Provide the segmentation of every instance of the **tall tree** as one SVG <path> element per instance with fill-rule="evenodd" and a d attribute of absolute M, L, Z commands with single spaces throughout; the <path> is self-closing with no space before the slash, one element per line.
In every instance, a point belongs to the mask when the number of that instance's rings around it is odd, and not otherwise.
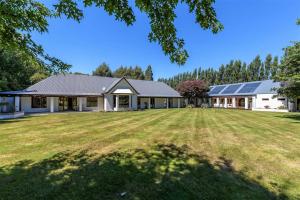
<path fill-rule="evenodd" d="M 145 71 L 145 80 L 149 80 L 153 81 L 153 73 L 151 65 L 148 65 L 146 70 Z"/>
<path fill-rule="evenodd" d="M 109 69 L 109 65 L 104 62 L 98 66 L 95 70 L 95 71 L 92 72 L 93 75 L 108 77 L 112 77 L 112 73 L 110 67 Z"/>
<path fill-rule="evenodd" d="M 133 68 L 131 66 L 129 67 L 124 67 L 122 66 L 118 68 L 113 72 L 113 77 L 117 77 L 120 78 L 125 76 L 125 77 L 133 79 L 144 80 L 145 77 L 143 71 L 141 67 L 137 66 Z"/>
<path fill-rule="evenodd" d="M 259 80 L 265 80 L 266 79 L 265 76 L 265 68 L 264 63 L 261 63 L 261 65 L 259 71 Z"/>
<path fill-rule="evenodd" d="M 139 80 L 144 80 L 145 78 L 144 72 L 143 71 L 141 67 L 137 66 L 136 67 L 132 69 L 131 78 Z"/>
<path fill-rule="evenodd" d="M 259 55 L 257 56 L 256 56 L 254 60 L 250 63 L 249 67 L 249 71 L 250 79 L 251 81 L 255 81 L 259 80 L 259 73 L 261 66 L 262 63 Z"/>
<path fill-rule="evenodd" d="M 9 50 L 0 49 L 0 91 L 9 90 L 19 90 L 24 89 L 37 82 L 45 78 L 51 74 L 42 67 L 33 59 L 22 52 Z"/>
<path fill-rule="evenodd" d="M 288 97 L 292 99 L 294 99 L 300 96 L 300 42 L 295 42 L 293 45 L 289 46 L 284 49 L 284 56 L 283 56 L 279 71 L 277 71 L 277 75 L 275 76 L 275 80 L 283 82 L 282 87 L 278 91 L 279 95 L 283 95 Z"/>
<path fill-rule="evenodd" d="M 124 22 L 128 26 L 132 25 L 136 20 L 132 7 L 127 0 L 83 0 L 79 1 L 71 0 L 58 0 L 57 4 L 47 7 L 43 1 L 33 0 L 5 0 L 0 2 L 0 46 L 6 48 L 21 49 L 26 53 L 52 70 L 68 70 L 70 66 L 57 59 L 52 57 L 45 53 L 41 46 L 36 44 L 31 38 L 31 34 L 35 31 L 40 33 L 44 33 L 48 31 L 48 19 L 60 17 L 64 15 L 69 19 L 73 19 L 79 22 L 83 19 L 83 11 L 77 2 L 82 3 L 83 7 L 96 7 L 101 8 L 110 15 L 114 16 L 116 20 Z M 189 8 L 189 12 L 194 14 L 196 18 L 195 22 L 204 29 L 208 29 L 215 33 L 220 32 L 223 28 L 222 24 L 218 21 L 214 7 L 214 0 L 196 1 L 184 0 L 180 1 L 168 0 L 160 0 L 152 1 L 136 0 L 134 3 L 135 7 L 149 18 L 150 30 L 148 37 L 149 41 L 158 43 L 161 47 L 163 51 L 170 59 L 170 61 L 182 65 L 187 61 L 188 54 L 184 47 L 184 40 L 178 37 L 176 28 L 174 22 L 176 18 L 175 9 L 179 3 L 186 4 Z"/>
<path fill-rule="evenodd" d="M 265 72 L 264 79 L 270 79 L 271 75 L 270 76 L 271 71 L 272 61 L 272 55 L 270 54 L 268 54 L 265 60 L 264 64 L 265 68 Z"/>
<path fill-rule="evenodd" d="M 275 56 L 273 62 L 271 66 L 271 79 L 275 79 L 279 69 L 279 61 L 278 56 Z"/>

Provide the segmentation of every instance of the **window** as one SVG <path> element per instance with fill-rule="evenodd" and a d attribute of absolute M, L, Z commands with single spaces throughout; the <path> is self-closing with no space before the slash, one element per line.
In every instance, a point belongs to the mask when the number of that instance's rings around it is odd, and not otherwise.
<path fill-rule="evenodd" d="M 119 107 L 128 107 L 129 105 L 129 96 L 125 96 L 121 95 L 120 97 L 119 95 Z"/>
<path fill-rule="evenodd" d="M 31 105 L 33 105 L 30 107 L 35 108 L 47 108 L 47 98 L 45 97 L 32 97 L 32 103 Z"/>
<path fill-rule="evenodd" d="M 97 97 L 87 97 L 87 107 L 97 107 Z"/>
<path fill-rule="evenodd" d="M 285 101 L 287 99 L 283 98 L 277 98 L 277 100 L 281 101 Z"/>
<path fill-rule="evenodd" d="M 232 99 L 230 98 L 228 98 L 227 101 L 228 104 L 232 104 Z"/>
<path fill-rule="evenodd" d="M 155 106 L 155 98 L 150 98 L 150 102 L 151 108 L 154 108 Z M 165 103 L 166 105 L 166 102 Z"/>
<path fill-rule="evenodd" d="M 214 98 L 213 101 L 214 105 L 215 104 L 217 103 L 217 99 Z"/>
<path fill-rule="evenodd" d="M 262 98 L 262 101 L 269 101 L 269 98 Z"/>
<path fill-rule="evenodd" d="M 116 108 L 116 95 L 113 95 L 113 107 Z"/>

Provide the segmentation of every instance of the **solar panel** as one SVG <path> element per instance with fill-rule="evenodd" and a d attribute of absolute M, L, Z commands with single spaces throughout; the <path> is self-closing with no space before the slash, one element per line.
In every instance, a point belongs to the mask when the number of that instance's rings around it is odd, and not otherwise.
<path fill-rule="evenodd" d="M 244 85 L 238 92 L 239 93 L 250 93 L 254 92 L 261 83 L 262 82 L 258 82 L 256 83 L 249 83 Z"/>
<path fill-rule="evenodd" d="M 223 90 L 226 86 L 217 86 L 213 88 L 210 92 L 210 94 L 217 94 Z"/>
<path fill-rule="evenodd" d="M 235 93 L 237 89 L 241 86 L 241 84 L 237 84 L 235 85 L 230 85 L 221 93 L 224 94 L 230 94 Z"/>

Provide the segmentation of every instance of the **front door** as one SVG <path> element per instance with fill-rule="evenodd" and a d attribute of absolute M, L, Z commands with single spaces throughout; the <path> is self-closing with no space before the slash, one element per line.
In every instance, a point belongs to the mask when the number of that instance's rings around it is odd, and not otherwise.
<path fill-rule="evenodd" d="M 297 101 L 297 111 L 300 111 L 300 98 L 298 98 Z"/>
<path fill-rule="evenodd" d="M 77 108 L 77 98 L 75 97 L 59 97 L 59 111 L 75 111 Z"/>
<path fill-rule="evenodd" d="M 73 99 L 72 98 L 68 98 L 68 107 L 67 105 L 68 109 L 69 110 L 73 110 Z"/>

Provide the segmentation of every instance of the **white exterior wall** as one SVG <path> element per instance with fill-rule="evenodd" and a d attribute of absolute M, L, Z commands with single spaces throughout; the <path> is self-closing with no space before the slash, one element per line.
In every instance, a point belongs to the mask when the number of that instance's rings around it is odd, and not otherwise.
<path fill-rule="evenodd" d="M 131 99 L 132 97 L 131 101 L 132 105 L 132 110 L 137 110 L 137 95 L 132 95 Z"/>
<path fill-rule="evenodd" d="M 113 101 L 113 95 L 107 94 L 105 95 L 104 96 L 104 110 L 107 111 L 112 111 L 114 110 Z"/>
<path fill-rule="evenodd" d="M 46 112 L 50 112 L 50 97 L 47 97 L 47 108 L 33 108 L 31 107 L 32 97 L 20 97 L 21 101 L 21 111 L 24 111 L 26 113 L 33 113 Z M 57 112 L 58 110 L 58 97 L 54 97 L 54 112 Z"/>
<path fill-rule="evenodd" d="M 263 109 L 267 108 L 264 106 L 269 106 L 269 109 L 277 109 L 281 106 L 287 107 L 287 99 L 286 97 L 284 101 L 278 100 L 278 97 L 273 98 L 274 95 L 272 94 L 257 94 L 256 100 L 255 101 L 256 103 L 255 108 L 253 104 L 253 108 L 259 109 Z M 264 98 L 268 98 L 270 100 L 266 101 L 263 101 Z"/>

